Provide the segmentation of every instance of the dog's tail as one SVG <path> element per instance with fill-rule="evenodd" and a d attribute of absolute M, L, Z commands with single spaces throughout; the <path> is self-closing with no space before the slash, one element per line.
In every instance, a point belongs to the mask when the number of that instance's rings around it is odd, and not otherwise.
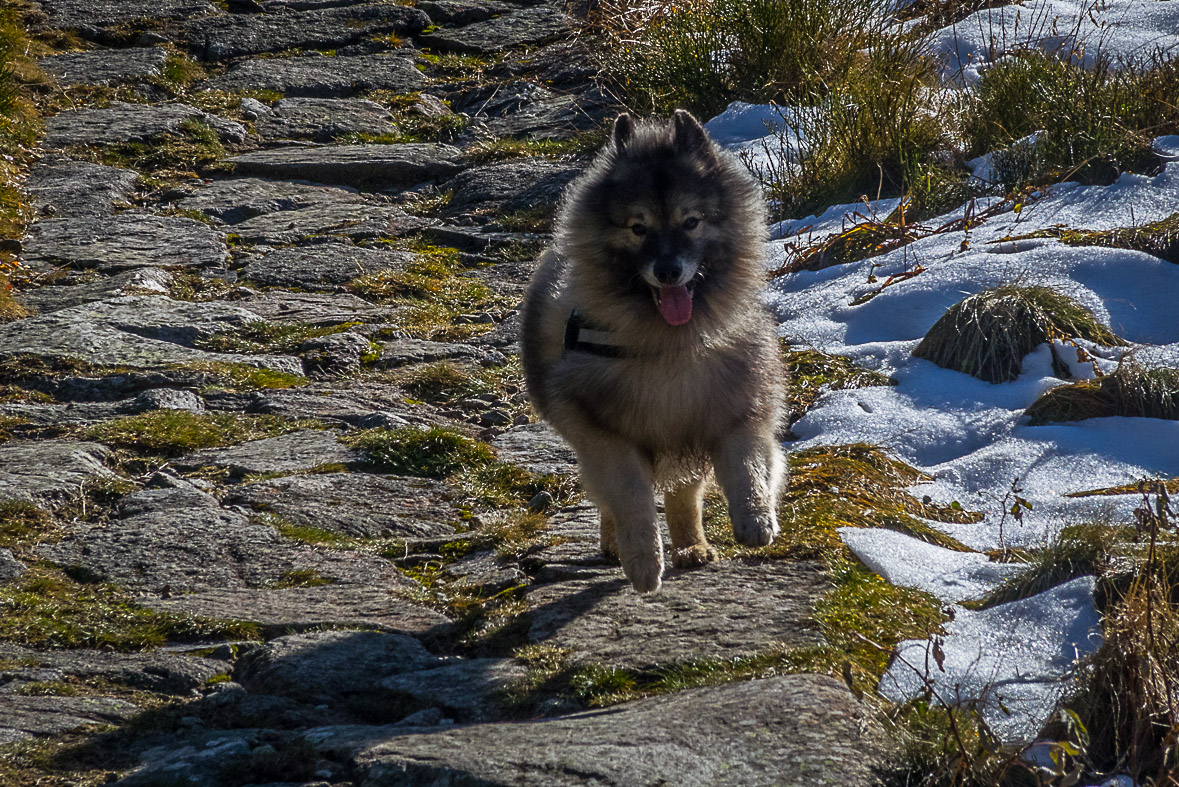
<path fill-rule="evenodd" d="M 543 415 L 546 403 L 544 383 L 554 348 L 546 346 L 561 337 L 555 339 L 546 332 L 546 317 L 558 304 L 560 281 L 566 264 L 562 255 L 550 248 L 541 255 L 538 269 L 531 281 L 524 300 L 520 343 L 528 395 L 535 409 Z"/>

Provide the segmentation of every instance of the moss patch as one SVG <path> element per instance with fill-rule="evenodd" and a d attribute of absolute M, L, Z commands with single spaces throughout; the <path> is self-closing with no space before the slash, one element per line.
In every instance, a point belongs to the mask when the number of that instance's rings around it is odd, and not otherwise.
<path fill-rule="evenodd" d="M 53 527 L 53 519 L 49 514 L 34 504 L 25 500 L 0 500 L 0 547 L 9 548 L 19 545 L 28 545 L 36 542 Z"/>
<path fill-rule="evenodd" d="M 1126 343 L 1095 319 L 1092 313 L 1070 298 L 1045 287 L 1004 286 L 970 296 L 953 307 L 937 321 L 913 352 L 914 357 L 927 359 L 942 367 L 966 373 L 992 383 L 1008 382 L 1016 379 L 1022 370 L 1022 360 L 1033 349 L 1043 343 L 1056 339 L 1083 339 L 1107 346 L 1120 346 Z"/>
<path fill-rule="evenodd" d="M 206 391 L 217 390 L 239 392 L 292 388 L 307 385 L 310 381 L 304 376 L 249 365 L 224 362 L 197 362 L 173 367 L 179 370 L 191 371 L 207 376 L 204 383 Z"/>
<path fill-rule="evenodd" d="M 36 567 L 14 582 L 0 587 L 0 639 L 38 647 L 73 648 L 88 647 L 108 650 L 131 651 L 157 647 L 172 641 L 199 641 L 207 639 L 258 639 L 257 630 L 252 624 L 228 621 L 221 621 L 154 611 L 135 605 L 125 593 L 113 585 L 76 583 L 55 569 Z"/>
<path fill-rule="evenodd" d="M 196 171 L 212 167 L 228 155 L 215 131 L 199 119 L 192 118 L 183 121 L 178 132 L 163 135 L 159 139 L 148 142 L 124 142 L 103 147 L 87 146 L 76 146 L 66 151 L 73 157 L 117 167 L 134 169 L 149 175 L 148 185 L 158 187 L 171 180 L 190 176 Z"/>
<path fill-rule="evenodd" d="M 1041 425 L 1046 423 L 1078 421 L 1090 418 L 1120 416 L 1179 420 L 1179 369 L 1169 368 L 1148 369 L 1127 363 L 1122 365 L 1113 373 L 1100 378 L 1057 387 L 1040 396 L 1026 411 L 1032 425 Z"/>
<path fill-rule="evenodd" d="M 306 428 L 321 428 L 319 422 L 311 420 L 289 420 L 273 415 L 253 415 L 222 413 L 193 413 L 185 411 L 160 410 L 113 420 L 93 426 L 86 431 L 86 437 L 118 448 L 124 448 L 143 453 L 169 456 L 203 448 L 222 447 L 262 438 L 273 437 Z"/>
<path fill-rule="evenodd" d="M 490 464 L 495 458 L 489 446 L 452 430 L 436 427 L 426 430 L 406 427 L 397 429 L 380 428 L 363 431 L 341 438 L 349 445 L 362 451 L 367 461 L 382 471 L 395 474 L 431 478 L 445 478 L 467 467 Z"/>
<path fill-rule="evenodd" d="M 261 321 L 249 323 L 239 329 L 221 332 L 199 340 L 195 343 L 198 348 L 216 352 L 250 354 L 294 354 L 298 352 L 302 343 L 308 339 L 339 333 L 359 323 L 347 323 L 325 327 L 302 324 L 273 323 Z"/>
<path fill-rule="evenodd" d="M 895 385 L 896 381 L 881 373 L 858 366 L 846 356 L 832 355 L 811 349 L 785 352 L 786 362 L 790 375 L 788 381 L 788 402 L 791 423 L 798 420 L 814 403 L 820 395 L 828 391 L 863 388 L 863 387 Z"/>
<path fill-rule="evenodd" d="M 464 313 L 482 312 L 503 307 L 503 299 L 483 283 L 459 275 L 461 267 L 457 250 L 427 247 L 418 252 L 413 261 L 402 270 L 387 270 L 354 279 L 347 287 L 350 291 L 375 302 L 405 306 L 405 311 L 397 317 L 400 327 L 415 337 L 434 340 L 460 340 L 492 329 L 495 325 L 477 324 L 455 324 L 458 317 Z"/>

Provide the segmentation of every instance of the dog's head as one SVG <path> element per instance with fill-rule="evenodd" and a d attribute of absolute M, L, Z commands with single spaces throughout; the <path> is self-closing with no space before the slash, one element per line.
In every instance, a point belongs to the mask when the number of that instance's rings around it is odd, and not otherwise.
<path fill-rule="evenodd" d="M 610 141 L 598 158 L 565 215 L 562 228 L 577 247 L 572 255 L 580 265 L 594 265 L 593 279 L 613 296 L 630 298 L 629 308 L 675 327 L 715 312 L 718 288 L 733 287 L 732 274 L 747 275 L 733 268 L 762 242 L 761 197 L 748 174 L 733 158 L 716 147 L 696 118 L 681 109 L 667 122 L 636 123 L 627 113 L 617 117 Z"/>

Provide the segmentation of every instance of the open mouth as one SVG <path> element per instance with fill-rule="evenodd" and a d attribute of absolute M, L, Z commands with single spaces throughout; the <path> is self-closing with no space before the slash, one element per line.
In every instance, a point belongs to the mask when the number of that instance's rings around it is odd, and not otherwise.
<path fill-rule="evenodd" d="M 667 285 L 651 289 L 655 303 L 661 315 L 667 323 L 674 326 L 683 325 L 690 321 L 692 315 L 693 297 L 697 281 L 696 276 L 684 285 Z"/>

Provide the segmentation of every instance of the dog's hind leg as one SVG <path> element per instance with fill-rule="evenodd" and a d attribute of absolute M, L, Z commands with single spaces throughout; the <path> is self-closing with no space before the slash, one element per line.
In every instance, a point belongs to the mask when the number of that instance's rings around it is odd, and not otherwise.
<path fill-rule="evenodd" d="M 779 532 L 777 510 L 780 489 L 785 472 L 785 462 L 782 450 L 771 432 L 762 435 L 753 425 L 727 437 L 713 453 L 714 469 L 727 499 L 735 538 L 739 543 L 749 546 L 764 546 L 772 542 Z"/>
<path fill-rule="evenodd" d="M 705 476 L 668 491 L 665 496 L 665 509 L 671 540 L 673 564 L 678 568 L 688 568 L 703 565 L 717 559 L 718 555 L 715 549 L 708 544 L 702 525 L 702 501 L 705 485 Z"/>
<path fill-rule="evenodd" d="M 649 463 L 632 446 L 612 438 L 597 438 L 576 446 L 583 486 L 601 511 L 603 527 L 603 547 L 608 550 L 607 524 L 612 522 L 619 560 L 626 575 L 638 592 L 650 592 L 660 589 L 663 566 L 662 544 L 657 521 L 652 470 Z"/>
<path fill-rule="evenodd" d="M 615 524 L 612 518 L 604 509 L 600 509 L 600 545 L 602 553 L 608 558 L 617 562 L 619 556 Z"/>

